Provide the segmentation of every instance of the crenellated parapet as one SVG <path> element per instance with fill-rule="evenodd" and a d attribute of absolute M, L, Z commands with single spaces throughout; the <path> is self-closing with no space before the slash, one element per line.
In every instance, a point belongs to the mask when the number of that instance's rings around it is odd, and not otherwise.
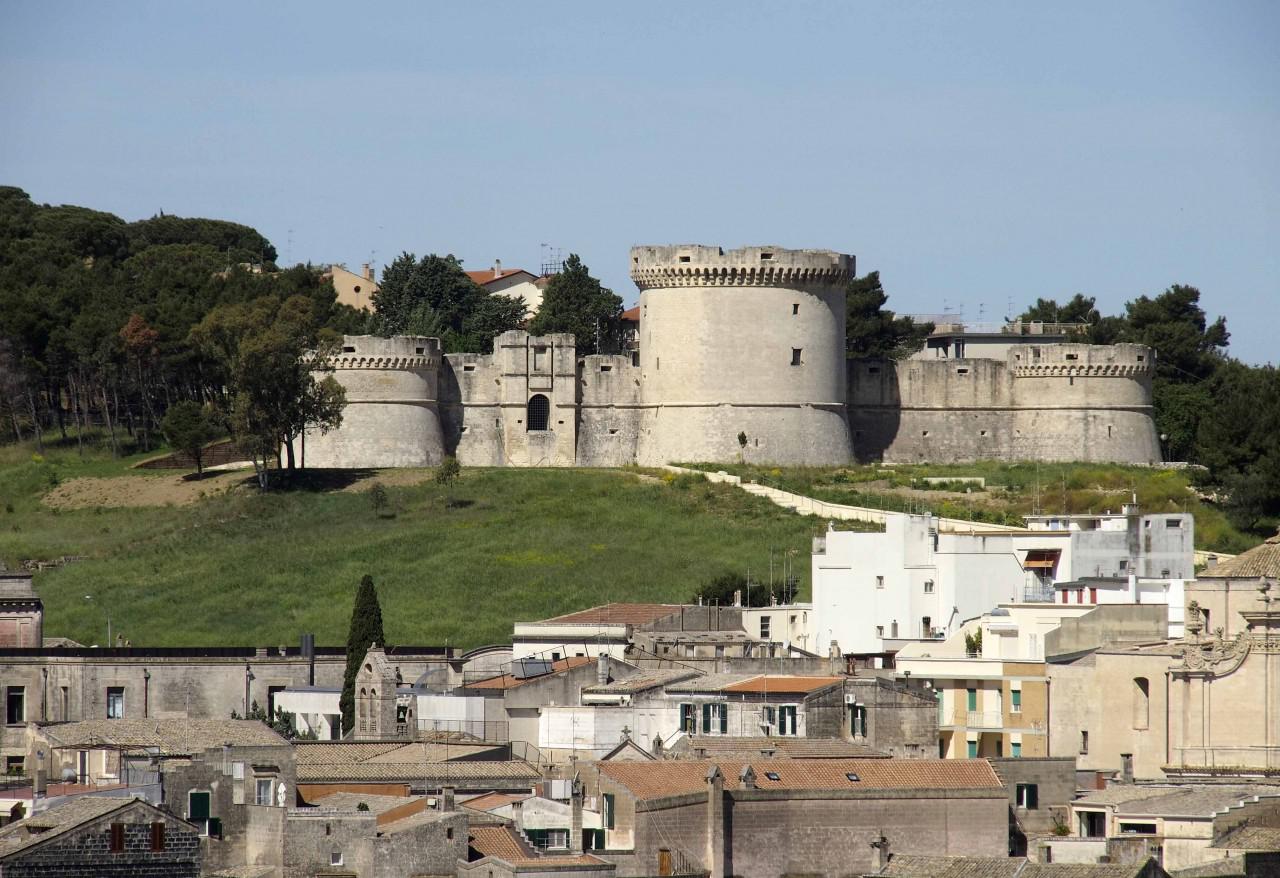
<path fill-rule="evenodd" d="M 826 250 L 792 250 L 770 246 L 747 247 L 726 251 L 721 248 L 702 245 L 635 246 L 631 251 L 630 276 L 640 290 L 693 287 L 770 287 L 803 289 L 842 287 L 854 276 L 856 266 L 854 256 Z"/>
<path fill-rule="evenodd" d="M 336 370 L 363 370 L 418 371 L 439 369 L 442 363 L 441 341 L 433 337 L 411 336 L 399 336 L 388 338 L 367 335 L 357 336 L 344 336 L 342 347 L 328 358 L 328 364 Z"/>
<path fill-rule="evenodd" d="M 367 369 L 386 370 L 417 370 L 438 368 L 441 364 L 441 356 L 382 356 L 334 355 L 327 360 L 334 369 L 345 370 Z"/>
<path fill-rule="evenodd" d="M 1149 374 L 1153 371 L 1151 365 L 1118 363 L 1081 364 L 1067 363 L 1019 365 L 1013 368 L 1013 377 L 1026 378 L 1033 377 L 1038 378 L 1061 377 L 1065 378 L 1078 377 L 1135 377 Z"/>

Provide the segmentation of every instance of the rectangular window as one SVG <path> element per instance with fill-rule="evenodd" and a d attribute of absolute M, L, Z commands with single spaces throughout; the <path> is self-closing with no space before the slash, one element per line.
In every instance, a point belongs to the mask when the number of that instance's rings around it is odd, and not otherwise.
<path fill-rule="evenodd" d="M 10 725 L 17 725 L 25 722 L 25 687 L 19 686 L 11 686 L 6 688 L 6 723 Z"/>
<path fill-rule="evenodd" d="M 798 315 L 799 303 L 793 303 L 793 308 L 792 312 L 793 316 Z"/>
<path fill-rule="evenodd" d="M 1022 746 L 1021 742 L 1011 742 L 1011 756 L 1014 758 L 1021 758 L 1022 754 Z"/>
<path fill-rule="evenodd" d="M 150 823 L 150 849 L 154 852 L 163 852 L 166 848 L 166 840 L 165 836 L 166 824 L 160 821 Z"/>
<path fill-rule="evenodd" d="M 855 705 L 852 707 L 851 726 L 851 732 L 853 736 L 867 738 L 867 709 L 865 705 Z"/>
<path fill-rule="evenodd" d="M 1122 822 L 1118 825 L 1120 834 L 1144 834 L 1155 835 L 1157 826 L 1153 823 L 1144 823 Z"/>
<path fill-rule="evenodd" d="M 1081 730 L 1080 749 L 1080 755 L 1087 755 L 1089 752 L 1089 734 L 1087 730 Z"/>
<path fill-rule="evenodd" d="M 967 694 L 967 710 L 971 712 L 976 712 L 978 708 L 977 705 L 977 692 L 976 688 L 969 688 L 966 690 Z"/>
<path fill-rule="evenodd" d="M 211 794 L 207 791 L 190 791 L 187 819 L 197 827 L 200 835 L 213 835 L 210 817 Z"/>
<path fill-rule="evenodd" d="M 682 703 L 680 706 L 681 730 L 688 734 L 693 734 L 696 730 L 695 712 L 694 705 L 690 703 Z"/>
<path fill-rule="evenodd" d="M 616 812 L 616 802 L 615 795 L 611 793 L 606 793 L 602 795 L 603 805 L 603 818 L 604 828 L 611 830 L 615 828 Z"/>
<path fill-rule="evenodd" d="M 341 851 L 333 851 L 330 855 L 330 866 L 342 866 L 344 861 Z"/>
<path fill-rule="evenodd" d="M 717 705 L 719 714 L 719 730 L 721 735 L 726 735 L 728 732 L 728 704 L 721 704 Z"/>
<path fill-rule="evenodd" d="M 565 829 L 548 829 L 546 832 L 546 848 L 552 850 L 567 850 L 569 846 L 569 830 Z"/>
<path fill-rule="evenodd" d="M 1097 587 L 1089 587 L 1089 602 L 1092 604 L 1097 604 Z"/>
<path fill-rule="evenodd" d="M 932 594 L 934 591 L 934 580 L 926 580 L 924 583 L 924 594 Z"/>
<path fill-rule="evenodd" d="M 1181 520 L 1176 518 L 1171 518 L 1166 520 L 1166 528 L 1177 529 L 1181 527 Z"/>
<path fill-rule="evenodd" d="M 1028 810 L 1036 810 L 1038 807 L 1038 784 L 1020 783 L 1015 785 L 1015 802 L 1017 807 Z"/>
<path fill-rule="evenodd" d="M 760 639 L 767 640 L 770 638 L 771 630 L 771 616 L 760 616 Z"/>
<path fill-rule="evenodd" d="M 1015 689 L 1010 692 L 1011 698 L 1011 702 L 1010 709 L 1011 713 L 1020 713 L 1022 706 L 1022 693 L 1020 689 Z"/>
<path fill-rule="evenodd" d="M 109 849 L 110 853 L 123 853 L 125 849 L 125 826 L 121 823 L 112 823 L 110 826 L 110 845 Z"/>
<path fill-rule="evenodd" d="M 106 691 L 107 715 L 107 719 L 124 719 L 124 687 L 108 687 Z"/>
<path fill-rule="evenodd" d="M 778 708 L 778 714 L 779 719 L 778 730 L 779 735 L 788 736 L 797 736 L 797 718 L 798 710 L 796 705 L 785 705 Z"/>
<path fill-rule="evenodd" d="M 702 734 L 710 734 L 712 726 L 712 705 L 705 702 L 702 706 Z"/>
<path fill-rule="evenodd" d="M 885 582 L 885 577 L 882 575 L 876 575 L 876 589 L 883 589 Z"/>
<path fill-rule="evenodd" d="M 255 780 L 255 805 L 272 805 L 273 779 L 269 778 L 259 778 Z"/>
<path fill-rule="evenodd" d="M 975 740 L 969 740 L 967 743 L 967 756 L 972 759 L 978 757 L 978 742 Z"/>
<path fill-rule="evenodd" d="M 791 366 L 797 366 L 801 365 L 801 361 L 802 349 L 796 348 L 792 349 Z"/>

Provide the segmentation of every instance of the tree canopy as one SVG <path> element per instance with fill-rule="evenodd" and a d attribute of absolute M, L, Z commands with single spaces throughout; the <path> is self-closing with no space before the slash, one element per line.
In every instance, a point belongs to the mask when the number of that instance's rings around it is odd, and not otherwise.
<path fill-rule="evenodd" d="M 621 299 L 592 276 L 577 254 L 570 254 L 561 272 L 552 277 L 545 290 L 542 303 L 529 328 L 534 335 L 544 335 L 552 333 L 570 333 L 574 335 L 578 354 L 614 353 L 618 350 L 620 335 L 620 319 L 623 309 Z"/>
<path fill-rule="evenodd" d="M 342 692 L 340 696 L 340 708 L 343 734 L 350 732 L 355 723 L 355 705 L 354 698 L 355 680 L 365 656 L 371 646 L 375 643 L 385 646 L 385 639 L 382 612 L 372 577 L 366 574 L 361 580 L 354 601 L 346 647 L 346 667 Z"/>
<path fill-rule="evenodd" d="M 375 313 L 371 323 L 372 332 L 385 337 L 404 334 L 439 337 L 445 352 L 490 352 L 495 335 L 522 326 L 526 309 L 523 299 L 489 293 L 470 279 L 455 256 L 430 254 L 419 259 L 405 251 L 384 269 L 380 288 L 372 297 Z"/>
<path fill-rule="evenodd" d="M 878 270 L 861 277 L 852 279 L 846 289 L 846 354 L 849 359 L 904 359 L 922 348 L 927 338 L 934 328 L 932 323 L 916 323 L 909 317 L 896 317 L 894 312 L 885 308 L 888 297 L 882 286 Z"/>

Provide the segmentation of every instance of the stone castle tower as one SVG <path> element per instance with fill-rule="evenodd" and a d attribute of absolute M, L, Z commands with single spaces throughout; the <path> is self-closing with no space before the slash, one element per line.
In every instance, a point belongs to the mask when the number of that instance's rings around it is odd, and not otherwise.
<path fill-rule="evenodd" d="M 342 350 L 330 360 L 336 378 L 346 391 L 347 404 L 343 412 L 343 423 L 339 429 L 325 434 L 309 429 L 294 451 L 306 466 L 319 468 L 360 467 L 419 467 L 439 465 L 443 457 L 443 440 L 439 404 L 439 375 L 442 359 L 439 339 L 406 335 L 386 339 L 376 336 L 345 336 Z"/>
<path fill-rule="evenodd" d="M 831 465 L 849 461 L 851 452 L 846 410 L 845 344 L 845 286 L 855 272 L 855 257 L 824 250 L 788 250 L 776 247 L 750 247 L 733 250 L 698 245 L 640 246 L 631 249 L 630 275 L 640 290 L 640 378 L 642 418 L 635 457 L 642 465 L 677 461 L 733 461 L 744 453 L 744 437 L 750 458 L 784 464 Z"/>

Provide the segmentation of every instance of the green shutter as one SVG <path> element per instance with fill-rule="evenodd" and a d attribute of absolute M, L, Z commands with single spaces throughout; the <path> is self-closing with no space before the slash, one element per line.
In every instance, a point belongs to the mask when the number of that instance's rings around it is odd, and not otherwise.
<path fill-rule="evenodd" d="M 719 705 L 719 730 L 722 735 L 728 734 L 727 704 L 723 703 Z"/>
<path fill-rule="evenodd" d="M 604 828 L 611 830 L 615 828 L 615 795 L 610 793 L 603 794 L 604 810 Z M 602 841 L 601 847 L 604 846 Z"/>
<path fill-rule="evenodd" d="M 212 817 L 208 819 L 208 836 L 214 838 L 223 838 L 222 824 L 220 818 Z"/>
<path fill-rule="evenodd" d="M 967 710 L 971 712 L 977 712 L 977 693 L 976 689 L 971 688 L 967 690 Z"/>
<path fill-rule="evenodd" d="M 1020 742 L 1014 742 L 1011 744 L 1012 752 L 1012 757 L 1016 758 L 1020 758 L 1022 754 L 1021 750 L 1022 746 Z"/>
<path fill-rule="evenodd" d="M 1012 690 L 1011 693 L 1012 706 L 1017 709 L 1021 709 L 1021 697 L 1022 693 L 1021 690 Z"/>
<path fill-rule="evenodd" d="M 968 748 L 968 752 L 967 754 L 969 758 L 976 758 L 978 754 L 978 741 L 967 741 Z"/>
<path fill-rule="evenodd" d="M 702 704 L 702 730 L 703 734 L 710 734 L 711 730 L 711 705 L 707 703 Z"/>

